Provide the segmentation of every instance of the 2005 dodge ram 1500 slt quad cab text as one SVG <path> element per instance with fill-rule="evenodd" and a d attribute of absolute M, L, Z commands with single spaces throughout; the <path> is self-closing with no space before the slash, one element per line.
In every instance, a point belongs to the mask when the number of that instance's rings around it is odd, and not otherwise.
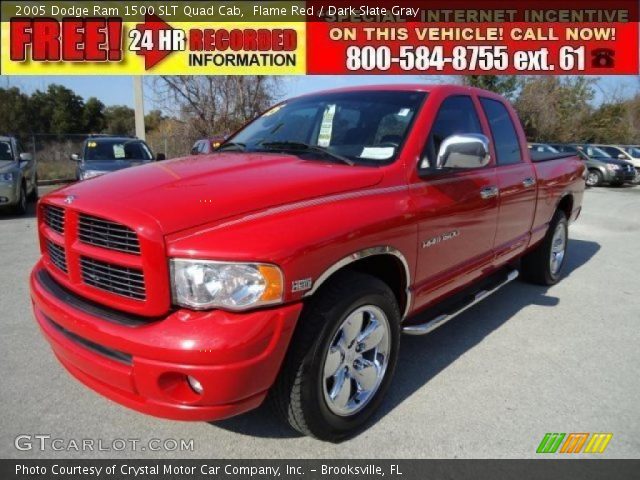
<path fill-rule="evenodd" d="M 401 333 L 426 334 L 515 278 L 519 274 L 543 286 L 556 283 L 561 274 L 568 242 L 568 224 L 579 216 L 585 184 L 585 167 L 577 157 L 563 153 L 532 161 L 517 114 L 501 96 L 469 87 L 405 85 L 338 90 L 299 97 L 277 105 L 231 136 L 215 153 L 133 167 L 62 188 L 45 196 L 37 206 L 42 257 L 31 274 L 31 289 L 36 320 L 61 363 L 84 384 L 115 401 L 145 413 L 170 419 L 212 421 L 247 412 L 267 399 L 293 428 L 321 439 L 336 441 L 356 433 L 380 404 L 396 367 Z"/>

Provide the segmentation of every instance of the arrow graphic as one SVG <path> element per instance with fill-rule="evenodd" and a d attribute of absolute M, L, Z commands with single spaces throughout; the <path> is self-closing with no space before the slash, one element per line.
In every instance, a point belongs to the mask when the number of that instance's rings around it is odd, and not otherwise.
<path fill-rule="evenodd" d="M 141 24 L 137 24 L 135 30 L 140 31 L 143 39 L 147 35 L 151 35 L 151 48 L 142 48 L 135 53 L 145 58 L 145 70 L 149 70 L 163 60 L 174 51 L 170 50 L 160 50 L 160 32 L 164 31 L 171 32 L 175 29 L 161 19 L 158 15 L 148 14 L 145 17 L 145 22 Z"/>

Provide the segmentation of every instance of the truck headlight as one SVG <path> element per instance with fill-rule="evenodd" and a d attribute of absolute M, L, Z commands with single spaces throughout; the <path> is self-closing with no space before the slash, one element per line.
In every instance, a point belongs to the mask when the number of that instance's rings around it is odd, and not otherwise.
<path fill-rule="evenodd" d="M 5 182 L 13 182 L 14 178 L 14 174 L 11 172 L 7 172 L 9 173 L 1 173 L 0 176 L 0 181 Z"/>
<path fill-rule="evenodd" d="M 620 165 L 609 163 L 607 163 L 606 166 L 607 169 L 613 171 L 619 170 L 620 169 Z"/>
<path fill-rule="evenodd" d="M 96 177 L 105 174 L 106 172 L 94 170 L 85 170 L 85 171 L 81 173 L 81 179 L 84 180 Z"/>
<path fill-rule="evenodd" d="M 233 263 L 203 260 L 181 259 L 171 259 L 171 276 L 173 300 L 174 304 L 198 310 L 217 308 L 232 310 L 242 310 L 281 302 L 283 293 L 283 276 L 281 270 L 273 265 L 254 263 Z"/>

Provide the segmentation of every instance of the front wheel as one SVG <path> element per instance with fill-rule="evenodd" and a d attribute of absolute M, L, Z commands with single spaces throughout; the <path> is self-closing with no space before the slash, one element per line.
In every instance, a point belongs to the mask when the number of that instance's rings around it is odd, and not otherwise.
<path fill-rule="evenodd" d="M 357 432 L 376 410 L 389 386 L 397 362 L 400 339 L 400 311 L 394 294 L 386 284 L 375 277 L 355 272 L 347 272 L 338 275 L 305 306 L 280 375 L 270 393 L 270 400 L 275 409 L 293 428 L 306 435 L 329 441 L 339 441 Z"/>
<path fill-rule="evenodd" d="M 596 187 L 601 185 L 603 181 L 603 175 L 597 170 L 589 170 L 587 175 L 586 184 L 589 187 Z"/>
<path fill-rule="evenodd" d="M 38 199 L 38 178 L 37 173 L 34 179 L 34 184 L 32 192 L 29 194 L 28 199 L 29 201 L 36 202 Z"/>
<path fill-rule="evenodd" d="M 14 213 L 18 215 L 22 215 L 26 214 L 27 210 L 27 194 L 26 187 L 24 183 L 22 183 L 19 190 L 19 197 L 16 204 L 14 208 Z"/>
<path fill-rule="evenodd" d="M 541 285 L 548 286 L 556 284 L 559 280 L 561 276 L 562 269 L 565 263 L 568 240 L 568 221 L 564 212 L 557 210 L 550 224 L 546 235 L 543 241 L 533 250 L 523 257 L 521 269 L 524 278 L 534 283 Z"/>

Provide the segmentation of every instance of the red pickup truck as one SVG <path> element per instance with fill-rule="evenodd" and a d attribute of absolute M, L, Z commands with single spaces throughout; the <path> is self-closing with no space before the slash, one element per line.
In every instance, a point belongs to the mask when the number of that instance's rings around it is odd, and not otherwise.
<path fill-rule="evenodd" d="M 334 442 L 357 432 L 380 404 L 396 367 L 401 333 L 426 334 L 515 278 L 519 274 L 542 285 L 553 285 L 561 276 L 567 245 L 567 225 L 579 216 L 585 184 L 583 163 L 576 157 L 564 155 L 532 160 L 517 114 L 503 98 L 485 91 L 459 86 L 404 85 L 359 88 L 325 92 L 283 101 L 231 136 L 216 153 L 155 163 L 116 172 L 58 190 L 41 199 L 37 212 L 42 256 L 29 279 L 36 320 L 61 363 L 84 384 L 115 401 L 144 413 L 172 419 L 209 421 L 233 416 L 259 406 L 267 398 L 295 430 Z"/>

